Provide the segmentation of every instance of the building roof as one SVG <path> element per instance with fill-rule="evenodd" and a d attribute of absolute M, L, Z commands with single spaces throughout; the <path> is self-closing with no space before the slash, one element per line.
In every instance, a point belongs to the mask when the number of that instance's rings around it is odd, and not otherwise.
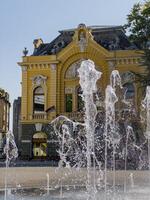
<path fill-rule="evenodd" d="M 125 32 L 122 26 L 88 26 L 87 28 L 91 29 L 91 32 L 95 41 L 106 49 L 110 51 L 113 50 L 120 50 L 137 49 L 136 45 L 132 44 L 129 40 L 128 38 L 125 34 Z M 51 55 L 59 53 L 62 49 L 66 47 L 71 41 L 76 29 L 65 29 L 67 30 L 63 30 L 59 31 L 60 34 L 52 41 L 49 43 L 44 43 L 42 42 L 37 48 L 37 45 L 34 49 L 33 56 L 46 55 Z"/>

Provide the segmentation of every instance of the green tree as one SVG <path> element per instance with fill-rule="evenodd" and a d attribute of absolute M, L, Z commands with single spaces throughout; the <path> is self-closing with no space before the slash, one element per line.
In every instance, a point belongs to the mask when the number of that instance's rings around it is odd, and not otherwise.
<path fill-rule="evenodd" d="M 133 7 L 131 11 L 127 17 L 127 23 L 125 26 L 126 29 L 129 33 L 129 37 L 130 41 L 136 44 L 139 49 L 143 50 L 142 60 L 141 64 L 142 66 L 146 66 L 146 73 L 144 74 L 136 74 L 137 80 L 138 82 L 139 80 L 142 84 L 144 88 L 145 87 L 148 85 L 150 85 L 150 0 L 146 0 L 148 1 L 144 1 L 144 3 L 136 3 Z"/>
<path fill-rule="evenodd" d="M 134 5 L 129 15 L 127 15 L 127 23 L 125 26 L 130 35 L 129 37 L 132 42 L 133 42 L 139 47 L 143 49 L 147 48 L 147 43 L 150 42 L 150 0 L 149 0 L 142 4 L 138 3 Z"/>

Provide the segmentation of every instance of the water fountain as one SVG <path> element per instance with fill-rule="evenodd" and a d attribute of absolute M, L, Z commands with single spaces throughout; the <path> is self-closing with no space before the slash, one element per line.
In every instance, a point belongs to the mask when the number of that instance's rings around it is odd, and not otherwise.
<path fill-rule="evenodd" d="M 116 170 L 116 163 L 117 149 L 123 136 L 121 135 L 119 131 L 116 113 L 116 106 L 119 101 L 118 93 L 118 89 L 122 90 L 120 74 L 117 70 L 112 71 L 110 78 L 110 83 L 107 87 L 105 93 L 105 110 L 102 116 L 103 116 L 104 126 L 98 126 L 96 120 L 97 115 L 99 114 L 93 98 L 95 93 L 97 92 L 96 81 L 101 78 L 101 73 L 96 70 L 93 62 L 89 60 L 86 60 L 81 63 L 81 67 L 78 70 L 82 92 L 82 98 L 84 102 L 85 110 L 84 123 L 75 122 L 64 116 L 60 116 L 53 120 L 49 125 L 53 127 L 54 133 L 57 137 L 59 145 L 58 154 L 59 152 L 60 159 L 58 168 L 48 172 L 45 174 L 46 184 L 46 188 L 43 188 L 42 192 L 42 196 L 19 198 L 22 199 L 46 199 L 50 200 L 54 199 L 85 200 L 132 200 L 137 199 L 136 195 L 138 190 L 136 187 L 139 180 L 139 188 L 143 182 L 139 172 L 128 172 L 128 155 L 130 151 L 131 145 L 137 149 L 142 147 L 137 146 L 134 136 L 134 130 L 127 122 L 125 128 L 125 139 L 123 156 L 125 165 L 123 171 Z M 11 160 L 17 157 L 17 150 L 12 133 L 8 132 L 6 136 L 6 144 L 4 149 L 6 156 L 5 194 L 4 199 L 8 200 L 8 186 L 7 181 L 8 167 Z M 148 86 L 146 96 L 142 104 L 144 108 L 147 112 L 146 117 L 146 125 L 147 123 L 145 134 L 150 146 L 150 88 Z M 96 141 L 95 133 L 97 127 L 99 127 L 97 133 L 103 135 L 104 151 L 100 151 L 96 149 L 97 142 L 101 142 L 100 140 Z M 149 194 L 138 194 L 140 200 L 149 200 Z M 96 156 L 104 153 L 104 162 Z M 148 174 L 144 172 L 142 178 L 144 179 Z M 52 173 L 55 173 L 55 177 L 52 179 Z M 14 199 L 19 199 L 16 195 Z M 150 165 L 150 156 L 149 157 L 149 167 Z M 45 196 L 43 191 L 45 191 L 46 196 Z M 150 155 L 150 149 L 148 152 Z"/>
<path fill-rule="evenodd" d="M 105 199 L 107 199 L 107 159 L 108 143 L 113 146 L 113 193 L 115 196 L 115 159 L 116 147 L 119 143 L 120 139 L 119 133 L 117 132 L 115 116 L 115 104 L 117 103 L 118 99 L 115 92 L 116 91 L 116 87 L 119 86 L 122 88 L 121 83 L 121 79 L 118 71 L 116 70 L 115 70 L 111 73 L 110 80 L 110 85 L 108 85 L 106 89 L 105 100 L 105 110 L 106 114 L 105 125 Z"/>
<path fill-rule="evenodd" d="M 46 175 L 47 179 L 47 183 L 46 186 L 47 184 L 46 190 L 47 188 L 47 195 L 49 195 L 50 183 L 50 179 L 49 181 L 50 178 L 48 173 Z"/>
<path fill-rule="evenodd" d="M 150 171 L 150 86 L 147 86 L 146 90 L 146 94 L 144 100 L 142 102 L 142 106 L 146 113 L 145 120 L 146 127 L 145 129 L 145 133 L 144 133 L 148 143 L 148 167 Z"/>
<path fill-rule="evenodd" d="M 6 143 L 4 149 L 4 153 L 6 157 L 6 162 L 5 160 L 6 165 L 5 172 L 5 198 L 3 199 L 7 200 L 7 193 L 8 189 L 7 184 L 8 180 L 7 178 L 8 172 L 8 168 L 10 164 L 10 163 L 12 160 L 17 158 L 18 156 L 18 150 L 16 145 L 15 142 L 13 133 L 9 131 L 9 132 L 6 133 Z"/>
<path fill-rule="evenodd" d="M 85 119 L 84 117 L 85 123 L 86 132 L 87 146 L 87 154 L 86 152 L 87 160 L 87 182 L 88 200 L 95 200 L 96 185 L 95 184 L 95 164 L 94 143 L 95 123 L 95 119 L 97 112 L 96 106 L 93 100 L 93 95 L 97 90 L 96 83 L 99 78 L 100 78 L 101 74 L 101 73 L 96 70 L 92 61 L 88 60 L 82 62 L 80 68 L 78 69 L 80 80 L 79 82 L 83 93 L 82 96 L 83 100 L 85 104 Z M 93 165 L 92 163 L 93 161 Z"/>
<path fill-rule="evenodd" d="M 128 125 L 126 129 L 126 136 L 125 151 L 125 162 L 124 177 L 124 193 L 128 192 L 127 191 L 127 176 L 126 178 L 127 170 L 127 160 L 128 152 L 129 140 L 132 136 L 134 139 L 132 140 L 131 141 L 133 146 L 135 144 L 135 140 L 134 135 L 133 129 L 132 127 Z M 131 185 L 134 185 L 132 184 L 133 182 L 133 174 L 131 173 L 130 175 Z"/>

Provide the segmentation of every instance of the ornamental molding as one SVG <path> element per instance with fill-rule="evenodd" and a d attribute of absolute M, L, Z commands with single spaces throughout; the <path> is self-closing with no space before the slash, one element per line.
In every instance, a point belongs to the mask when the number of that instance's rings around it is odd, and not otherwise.
<path fill-rule="evenodd" d="M 111 71 L 115 68 L 115 61 L 110 60 L 109 62 L 108 60 L 108 66 Z"/>
<path fill-rule="evenodd" d="M 39 132 L 42 130 L 42 124 L 40 123 L 36 123 L 35 126 L 36 131 Z"/>
<path fill-rule="evenodd" d="M 75 93 L 75 88 L 70 87 L 66 87 L 65 90 L 65 94 L 71 94 Z"/>
<path fill-rule="evenodd" d="M 37 63 L 32 64 L 34 63 L 30 64 L 28 68 L 31 69 L 45 69 L 49 68 L 50 65 L 46 63 L 42 63 L 38 64 L 40 63 L 35 64 Z"/>
<path fill-rule="evenodd" d="M 56 70 L 57 65 L 55 63 L 51 63 L 53 64 L 50 64 L 52 70 Z"/>
<path fill-rule="evenodd" d="M 25 143 L 31 143 L 31 140 L 23 140 L 20 142 Z"/>
<path fill-rule="evenodd" d="M 25 72 L 27 71 L 27 66 L 22 66 L 22 71 Z"/>
<path fill-rule="evenodd" d="M 37 86 L 42 85 L 46 83 L 47 77 L 42 75 L 39 75 L 35 76 L 31 78 L 32 82 L 32 84 Z"/>
<path fill-rule="evenodd" d="M 85 24 L 79 24 L 77 29 L 76 29 L 75 33 L 73 37 L 73 39 L 76 43 L 79 48 L 81 53 L 84 52 L 85 52 L 86 48 L 87 48 L 89 39 L 93 40 L 93 37 L 91 33 L 91 29 L 88 28 L 88 26 L 87 28 Z"/>
<path fill-rule="evenodd" d="M 80 31 L 78 43 L 80 50 L 80 52 L 84 52 L 88 44 L 87 39 L 83 31 L 81 33 Z"/>
<path fill-rule="evenodd" d="M 136 64 L 134 65 L 139 65 L 141 61 L 141 58 L 139 57 L 130 57 L 132 58 L 128 57 L 122 58 L 116 57 L 118 58 L 111 59 L 107 59 L 108 63 L 108 65 L 110 68 L 112 64 L 113 65 L 114 62 L 114 65 L 131 65 Z"/>

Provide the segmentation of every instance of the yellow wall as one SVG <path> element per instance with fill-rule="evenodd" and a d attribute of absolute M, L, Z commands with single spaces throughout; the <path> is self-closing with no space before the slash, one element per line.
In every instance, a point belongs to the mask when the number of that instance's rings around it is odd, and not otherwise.
<path fill-rule="evenodd" d="M 113 69 L 117 69 L 121 73 L 128 71 L 143 72 L 144 68 L 139 67 L 140 57 L 140 53 L 133 50 L 108 51 L 94 41 L 91 36 L 89 30 L 85 30 L 86 32 L 86 36 L 88 39 L 88 43 L 86 48 L 84 52 L 80 51 L 77 41 L 77 36 L 79 29 L 77 29 L 72 41 L 69 45 L 56 55 L 44 56 L 29 56 L 23 57 L 23 61 L 18 64 L 22 67 L 22 105 L 21 109 L 22 123 L 31 123 L 39 121 L 45 123 L 51 120 L 58 114 L 65 112 L 65 87 L 69 87 L 76 88 L 79 84 L 79 79 L 65 80 L 65 74 L 70 65 L 75 62 L 81 59 L 91 59 L 103 74 L 101 80 L 97 83 L 102 89 L 104 93 L 106 87 L 109 83 L 110 74 Z M 50 113 L 47 118 L 41 119 L 34 119 L 31 117 L 33 113 L 33 107 L 32 109 L 33 101 L 33 86 L 31 78 L 37 75 L 42 75 L 47 77 L 45 88 L 46 98 L 47 96 L 45 104 L 47 110 L 51 106 L 55 106 L 56 110 Z M 76 96 L 74 93 L 73 97 L 74 101 L 73 108 L 76 112 Z M 140 91 L 136 89 L 137 97 L 138 97 L 139 99 Z M 110 66 L 110 63 L 114 65 L 114 67 Z M 136 85 L 137 88 L 140 86 Z M 136 99 L 137 104 L 137 98 Z"/>

